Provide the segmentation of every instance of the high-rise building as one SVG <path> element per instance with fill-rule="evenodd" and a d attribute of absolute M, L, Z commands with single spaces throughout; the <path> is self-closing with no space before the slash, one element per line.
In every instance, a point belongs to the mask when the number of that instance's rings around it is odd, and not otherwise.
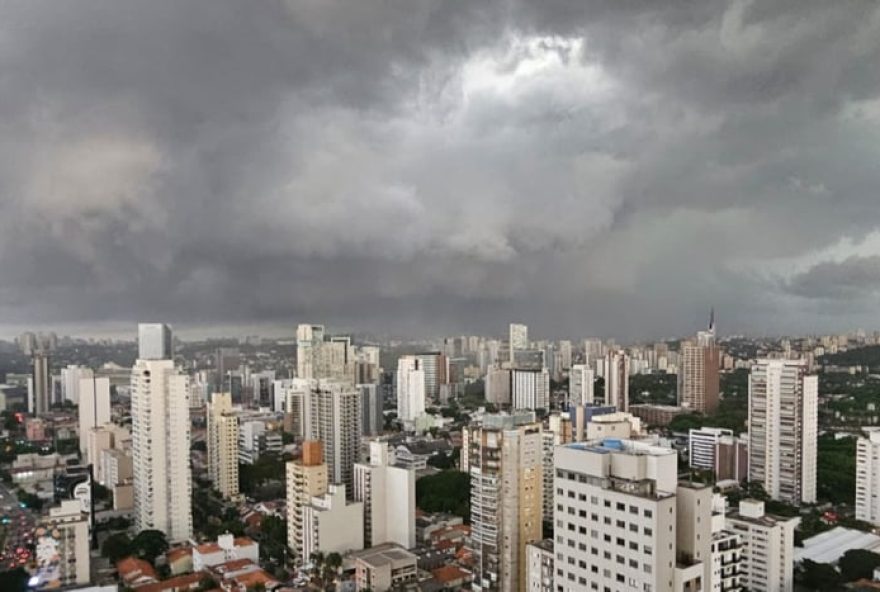
<path fill-rule="evenodd" d="M 510 373 L 511 384 L 510 388 L 511 396 L 511 404 L 514 409 L 526 409 L 535 410 L 540 409 L 549 410 L 550 404 L 550 380 L 547 368 L 539 370 L 512 369 Z"/>
<path fill-rule="evenodd" d="M 162 360 L 173 359 L 173 343 L 172 330 L 168 325 L 159 323 L 140 323 L 138 326 L 138 359 L 145 360 Z"/>
<path fill-rule="evenodd" d="M 189 378 L 176 370 L 172 360 L 138 360 L 133 368 L 131 380 L 132 443 L 134 470 L 135 531 L 153 529 L 163 531 L 170 541 L 184 541 L 192 537 L 190 443 Z"/>
<path fill-rule="evenodd" d="M 816 473 L 818 425 L 818 377 L 809 375 L 806 360 L 758 360 L 752 368 L 749 381 L 749 410 L 748 423 L 749 445 L 749 479 L 762 484 L 771 498 L 795 504 L 816 502 Z"/>
<path fill-rule="evenodd" d="M 306 439 L 321 441 L 323 448 L 323 457 L 328 467 L 329 480 L 332 484 L 344 483 L 348 491 L 353 492 L 353 466 L 359 459 L 361 432 L 360 412 L 361 414 L 360 392 L 350 384 L 327 381 L 317 381 L 310 391 L 306 412 Z"/>
<path fill-rule="evenodd" d="M 485 379 L 485 401 L 498 407 L 505 407 L 510 405 L 511 401 L 511 370 L 508 368 L 502 368 L 496 365 L 492 365 L 488 367 Z"/>
<path fill-rule="evenodd" d="M 512 364 L 515 360 L 515 351 L 528 349 L 529 345 L 528 336 L 528 325 L 512 323 L 509 326 L 509 331 L 508 346 L 510 354 L 510 361 Z"/>
<path fill-rule="evenodd" d="M 231 393 L 214 393 L 206 408 L 207 430 L 206 439 L 208 463 L 208 473 L 210 479 L 223 498 L 228 499 L 238 496 L 239 492 L 239 419 L 232 407 Z"/>
<path fill-rule="evenodd" d="M 232 373 L 239 371 L 241 364 L 241 356 L 238 348 L 222 347 L 216 350 L 215 355 L 215 370 L 216 372 L 214 382 L 216 390 L 231 393 L 234 401 L 240 402 L 240 398 L 235 391 L 240 390 L 233 385 L 233 378 Z M 235 385 L 240 388 L 241 385 Z"/>
<path fill-rule="evenodd" d="M 560 370 L 564 371 L 569 370 L 572 366 L 572 350 L 573 352 L 572 342 L 568 340 L 563 340 L 559 342 L 558 354 Z"/>
<path fill-rule="evenodd" d="M 416 546 L 415 518 L 415 470 L 396 464 L 393 451 L 389 451 L 388 443 L 383 441 L 371 441 L 369 463 L 357 463 L 354 468 L 355 474 L 354 499 L 364 503 L 364 546 L 368 547 L 390 542 L 408 549 Z"/>
<path fill-rule="evenodd" d="M 856 519 L 880 526 L 880 428 L 864 428 L 865 435 L 857 440 L 856 473 L 855 509 Z"/>
<path fill-rule="evenodd" d="M 699 332 L 696 342 L 688 341 L 683 342 L 680 350 L 678 374 L 678 405 L 705 414 L 711 414 L 717 410 L 719 402 L 719 381 L 720 351 L 715 341 L 714 314 L 708 330 Z"/>
<path fill-rule="evenodd" d="M 546 539 L 527 544 L 527 550 L 526 589 L 530 592 L 554 592 L 554 564 L 553 541 Z"/>
<path fill-rule="evenodd" d="M 740 536 L 742 542 L 741 585 L 751 592 L 792 592 L 794 581 L 793 575 L 794 561 L 794 532 L 800 521 L 799 517 L 787 518 L 765 514 L 764 501 L 747 499 L 739 501 L 739 511 L 728 514 L 727 525 L 729 529 Z"/>
<path fill-rule="evenodd" d="M 34 532 L 36 567 L 28 587 L 36 589 L 57 589 L 90 584 L 89 515 L 83 511 L 80 500 L 63 500 L 59 506 L 51 509 L 48 516 L 40 521 Z"/>
<path fill-rule="evenodd" d="M 303 537 L 302 552 L 304 557 L 311 557 L 313 553 L 320 552 L 326 555 L 332 553 L 346 554 L 349 552 L 363 549 L 363 530 L 359 527 L 363 522 L 363 502 L 348 502 L 345 485 L 330 484 L 325 494 L 311 498 L 311 503 L 303 508 Z"/>
<path fill-rule="evenodd" d="M 475 562 L 473 589 L 484 591 L 525 591 L 526 577 L 526 550 L 527 544 L 541 539 L 543 496 L 543 457 L 541 424 L 535 421 L 534 412 L 523 412 L 512 415 L 485 415 L 480 423 L 471 424 L 467 429 L 466 444 L 469 448 L 466 462 L 471 476 L 471 535 Z"/>
<path fill-rule="evenodd" d="M 592 405 L 594 402 L 594 388 L 595 374 L 589 365 L 585 364 L 576 364 L 571 367 L 569 375 L 569 395 L 568 406 L 581 405 Z"/>
<path fill-rule="evenodd" d="M 448 360 L 446 356 L 439 352 L 429 352 L 415 355 L 419 362 L 419 367 L 424 373 L 424 388 L 426 401 L 437 401 L 440 397 L 440 387 L 448 382 L 447 368 L 448 364 Z"/>
<path fill-rule="evenodd" d="M 86 459 L 87 464 L 97 464 L 100 459 L 88 457 L 89 444 L 89 434 L 92 429 L 110 422 L 111 418 L 110 391 L 110 379 L 106 377 L 97 378 L 93 377 L 82 378 L 77 389 L 79 393 L 78 422 L 80 451 Z"/>
<path fill-rule="evenodd" d="M 94 376 L 92 369 L 84 366 L 76 365 L 69 365 L 65 368 L 61 369 L 60 377 L 61 385 L 61 399 L 68 401 L 79 406 L 79 389 L 80 381 L 85 378 L 90 378 Z"/>
<path fill-rule="evenodd" d="M 714 462 L 715 481 L 732 480 L 739 483 L 748 478 L 748 442 L 747 437 L 727 436 L 721 436 L 715 445 Z"/>
<path fill-rule="evenodd" d="M 382 392 L 377 384 L 360 384 L 356 386 L 360 392 L 361 400 L 361 430 L 363 436 L 374 436 L 378 435 L 383 431 L 384 427 L 383 399 Z"/>
<path fill-rule="evenodd" d="M 614 406 L 620 411 L 628 411 L 629 405 L 629 387 L 630 357 L 624 350 L 610 350 L 606 355 L 604 363 L 605 397 L 604 405 Z"/>
<path fill-rule="evenodd" d="M 404 356 L 398 359 L 397 378 L 397 400 L 398 420 L 405 422 L 411 422 L 423 414 L 426 407 L 425 372 L 422 366 L 422 360 L 416 356 Z"/>
<path fill-rule="evenodd" d="M 310 504 L 313 497 L 323 496 L 328 490 L 328 473 L 327 466 L 323 461 L 323 454 L 321 442 L 307 440 L 303 442 L 301 458 L 287 463 L 286 467 L 287 491 L 287 506 L 288 544 L 297 562 L 309 562 L 309 557 L 303 555 L 304 519 L 304 508 Z"/>
<path fill-rule="evenodd" d="M 300 324 L 297 329 L 297 377 L 304 379 L 310 379 L 315 378 L 314 373 L 315 370 L 314 365 L 315 349 L 321 345 L 324 339 L 324 325 L 318 325 Z"/>
<path fill-rule="evenodd" d="M 40 350 L 33 352 L 32 363 L 32 375 L 28 382 L 29 398 L 29 412 L 35 415 L 42 415 L 48 412 L 50 408 L 50 393 L 51 381 L 49 355 L 45 351 Z"/>

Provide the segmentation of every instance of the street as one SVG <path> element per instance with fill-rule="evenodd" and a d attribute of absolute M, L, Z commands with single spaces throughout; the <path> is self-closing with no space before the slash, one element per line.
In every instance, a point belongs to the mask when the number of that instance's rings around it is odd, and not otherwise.
<path fill-rule="evenodd" d="M 31 549 L 35 524 L 35 517 L 32 510 L 20 506 L 19 501 L 14 492 L 5 483 L 0 483 L 0 571 L 26 565 L 31 559 Z"/>

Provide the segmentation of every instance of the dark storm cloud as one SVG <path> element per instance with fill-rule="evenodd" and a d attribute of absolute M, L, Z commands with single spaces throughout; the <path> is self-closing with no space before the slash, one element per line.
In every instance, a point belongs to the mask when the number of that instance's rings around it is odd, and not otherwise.
<path fill-rule="evenodd" d="M 859 253 L 861 264 L 813 261 L 808 272 L 795 276 L 785 264 L 846 240 L 860 242 L 880 225 L 877 158 L 880 135 L 880 8 L 867 2 L 585 2 L 570 0 L 466 2 L 301 0 L 254 2 L 91 1 L 69 2 L 5 1 L 0 12 L 0 325 L 162 319 L 182 323 L 317 322 L 405 332 L 500 330 L 513 317 L 527 320 L 538 335 L 670 336 L 697 328 L 713 303 L 732 332 L 845 328 L 870 320 L 870 304 L 880 304 L 876 291 L 856 310 L 846 305 L 857 282 L 868 278 L 874 252 Z"/>
<path fill-rule="evenodd" d="M 792 278 L 787 287 L 792 293 L 806 298 L 839 300 L 868 298 L 876 296 L 880 288 L 880 256 L 858 257 L 853 256 L 839 262 L 823 262 Z"/>

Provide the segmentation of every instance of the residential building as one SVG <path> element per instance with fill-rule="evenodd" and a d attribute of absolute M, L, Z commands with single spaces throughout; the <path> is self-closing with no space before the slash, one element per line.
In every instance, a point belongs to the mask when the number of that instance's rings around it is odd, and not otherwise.
<path fill-rule="evenodd" d="M 731 480 L 739 483 L 748 478 L 748 441 L 746 437 L 726 436 L 721 436 L 715 445 L 715 464 L 714 469 L 716 482 L 727 480 Z"/>
<path fill-rule="evenodd" d="M 816 472 L 818 425 L 818 377 L 808 374 L 808 363 L 804 360 L 771 359 L 758 361 L 752 368 L 749 380 L 749 408 L 748 423 L 749 445 L 749 479 L 762 484 L 771 498 L 795 504 L 816 502 Z"/>
<path fill-rule="evenodd" d="M 529 348 L 528 329 L 527 325 L 512 323 L 509 326 L 509 333 L 508 346 L 510 354 L 510 362 L 515 364 L 515 352 L 518 350 L 525 350 Z"/>
<path fill-rule="evenodd" d="M 690 429 L 688 438 L 689 462 L 689 467 L 709 471 L 714 471 L 716 467 L 716 452 L 717 446 L 723 437 L 733 438 L 733 434 L 732 430 L 720 428 L 705 427 L 698 429 Z"/>
<path fill-rule="evenodd" d="M 51 380 L 50 369 L 50 361 L 49 354 L 43 350 L 33 351 L 32 360 L 32 374 L 28 381 L 28 399 L 29 403 L 28 410 L 31 414 L 38 416 L 44 415 L 49 411 L 51 402 L 50 395 Z"/>
<path fill-rule="evenodd" d="M 29 583 L 29 588 L 42 589 L 66 588 L 90 584 L 89 518 L 87 513 L 83 512 L 80 500 L 63 500 L 60 506 L 50 509 L 48 517 L 42 519 L 36 528 L 34 534 L 36 566 Z"/>
<path fill-rule="evenodd" d="M 135 531 L 154 529 L 164 532 L 170 541 L 182 541 L 192 538 L 190 443 L 189 380 L 187 376 L 177 371 L 172 360 L 137 360 L 132 372 L 131 383 L 132 443 L 134 469 Z"/>
<path fill-rule="evenodd" d="M 353 492 L 353 464 L 359 460 L 361 432 L 360 411 L 360 392 L 353 386 L 343 382 L 317 381 L 310 391 L 307 408 L 306 435 L 307 439 L 320 441 L 323 447 L 323 457 L 328 467 L 330 482 L 337 484 L 342 483 L 346 485 L 346 489 Z"/>
<path fill-rule="evenodd" d="M 412 422 L 424 412 L 426 407 L 425 373 L 422 367 L 422 362 L 417 356 L 404 356 L 398 359 L 397 376 L 397 401 L 398 419 L 403 422 Z"/>
<path fill-rule="evenodd" d="M 512 369 L 510 373 L 510 380 L 511 404 L 513 409 L 524 409 L 535 410 L 540 409 L 549 410 L 550 404 L 550 383 L 549 374 L 546 368 L 538 370 Z"/>
<path fill-rule="evenodd" d="M 207 429 L 206 439 L 209 477 L 214 486 L 224 499 L 229 499 L 237 497 L 239 492 L 239 419 L 233 408 L 231 394 L 227 392 L 214 393 L 206 409 Z"/>
<path fill-rule="evenodd" d="M 678 406 L 653 404 L 638 404 L 630 406 L 629 412 L 638 417 L 646 424 L 650 426 L 667 427 L 676 416 L 692 413 L 692 411 Z"/>
<path fill-rule="evenodd" d="M 262 456 L 266 454 L 280 455 L 283 449 L 283 438 L 279 429 L 280 425 L 274 421 L 268 421 L 264 419 L 249 419 L 247 411 L 238 415 L 238 431 L 239 437 L 238 462 L 242 464 L 254 464 Z"/>
<path fill-rule="evenodd" d="M 594 404 L 594 388 L 595 374 L 589 365 L 583 364 L 576 364 L 571 367 L 569 374 L 569 394 L 568 403 L 569 407 L 575 405 L 590 405 Z"/>
<path fill-rule="evenodd" d="M 856 452 L 856 480 L 855 503 L 855 515 L 856 519 L 880 526 L 880 428 L 865 428 L 863 437 L 858 438 Z"/>
<path fill-rule="evenodd" d="M 415 583 L 418 579 L 418 573 L 417 556 L 407 550 L 407 548 L 393 543 L 386 543 L 378 546 L 354 553 L 349 557 L 354 561 L 355 571 L 355 591 L 360 592 L 385 592 L 401 589 L 408 584 Z"/>
<path fill-rule="evenodd" d="M 68 401 L 76 405 L 79 405 L 79 386 L 82 379 L 94 377 L 94 373 L 91 368 L 78 365 L 69 365 L 65 368 L 61 369 L 60 375 L 61 397 L 61 401 Z"/>
<path fill-rule="evenodd" d="M 486 402 L 494 405 L 497 407 L 506 407 L 510 405 L 511 401 L 511 370 L 508 368 L 502 368 L 496 365 L 492 365 L 488 367 L 485 379 L 485 394 Z"/>
<path fill-rule="evenodd" d="M 554 565 L 553 542 L 550 538 L 528 543 L 526 547 L 527 565 L 525 591 L 530 592 L 554 592 Z"/>
<path fill-rule="evenodd" d="M 570 444 L 556 449 L 555 512 L 556 591 L 579 592 L 590 589 L 607 590 L 631 589 L 664 592 L 682 589 L 675 583 L 702 577 L 702 566 L 692 562 L 680 571 L 676 563 L 677 455 L 674 450 L 625 440 L 610 439 L 599 442 Z"/>
<path fill-rule="evenodd" d="M 383 543 L 395 543 L 405 548 L 412 548 L 416 546 L 415 503 L 415 471 L 396 463 L 393 451 L 389 451 L 387 441 L 370 441 L 370 462 L 354 464 L 354 500 L 363 502 L 364 526 L 363 542 L 366 548 Z"/>
<path fill-rule="evenodd" d="M 686 341 L 681 344 L 679 357 L 678 380 L 678 405 L 696 412 L 706 414 L 712 414 L 717 410 L 719 401 L 719 383 L 720 351 L 715 341 L 714 314 L 713 314 L 707 331 L 699 332 L 696 341 Z"/>
<path fill-rule="evenodd" d="M 427 353 L 416 354 L 416 358 L 420 361 L 419 368 L 424 372 L 424 386 L 425 398 L 427 401 L 436 402 L 440 400 L 440 386 L 448 383 L 448 360 L 446 356 L 439 352 L 429 352 Z"/>
<path fill-rule="evenodd" d="M 361 402 L 361 431 L 363 436 L 378 436 L 384 429 L 384 407 L 383 394 L 378 385 L 370 383 L 371 384 L 358 384 L 357 387 L 360 392 Z"/>
<path fill-rule="evenodd" d="M 138 326 L 138 359 L 143 360 L 168 360 L 173 359 L 173 343 L 172 330 L 168 325 L 159 323 L 140 323 Z"/>
<path fill-rule="evenodd" d="M 291 550 L 295 559 L 304 562 L 309 560 L 308 556 L 303 555 L 304 518 L 304 508 L 311 503 L 311 498 L 323 496 L 328 490 L 328 473 L 327 466 L 323 461 L 323 450 L 320 442 L 307 440 L 303 442 L 301 458 L 287 463 L 286 467 L 287 493 L 288 546 Z"/>
<path fill-rule="evenodd" d="M 81 379 L 77 389 L 79 402 L 78 409 L 78 425 L 80 450 L 86 460 L 86 464 L 94 464 L 98 463 L 98 457 L 89 457 L 89 435 L 91 430 L 96 427 L 101 426 L 111 421 L 110 386 L 110 380 L 106 377 L 97 378 L 93 375 Z"/>
<path fill-rule="evenodd" d="M 300 324 L 297 329 L 297 378 L 308 379 L 316 378 L 315 373 L 315 350 L 320 347 L 324 340 L 324 325 L 316 325 Z"/>
<path fill-rule="evenodd" d="M 543 458 L 541 424 L 536 422 L 534 412 L 520 412 L 512 415 L 502 414 L 485 414 L 481 422 L 472 424 L 466 428 L 468 434 L 463 444 L 469 446 L 467 464 L 471 477 L 471 533 L 474 558 L 474 590 L 489 591 L 524 591 L 526 582 L 526 544 L 541 539 L 543 499 Z"/>
<path fill-rule="evenodd" d="M 327 554 L 335 552 L 340 554 L 363 549 L 363 531 L 360 526 L 363 522 L 363 502 L 346 502 L 346 489 L 344 484 L 330 484 L 326 494 L 312 498 L 310 504 L 303 508 L 303 539 L 302 552 L 304 558 L 311 557 L 314 552 L 321 552 Z"/>
<path fill-rule="evenodd" d="M 624 350 L 610 350 L 606 355 L 604 362 L 605 398 L 604 405 L 609 406 L 614 406 L 620 411 L 629 411 L 629 389 L 630 357 Z"/>
<path fill-rule="evenodd" d="M 742 543 L 741 585 L 751 592 L 792 592 L 794 581 L 793 577 L 794 559 L 794 532 L 801 518 L 785 518 L 766 514 L 763 501 L 747 499 L 740 501 L 738 511 L 727 515 L 727 525 L 729 529 L 740 536 Z"/>

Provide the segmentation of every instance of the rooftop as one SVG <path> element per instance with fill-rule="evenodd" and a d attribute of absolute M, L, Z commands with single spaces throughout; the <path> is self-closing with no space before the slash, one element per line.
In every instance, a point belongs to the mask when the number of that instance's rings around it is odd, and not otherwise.
<path fill-rule="evenodd" d="M 821 563 L 836 563 L 847 550 L 854 549 L 860 549 L 874 551 L 880 550 L 880 536 L 853 529 L 849 529 L 842 527 L 837 527 L 828 531 L 818 534 L 803 541 L 803 547 L 795 548 L 795 562 L 798 563 L 806 559 Z"/>
<path fill-rule="evenodd" d="M 386 543 L 351 555 L 357 560 L 359 560 L 375 568 L 376 567 L 408 561 L 416 564 L 417 556 L 398 545 L 393 543 Z"/>

